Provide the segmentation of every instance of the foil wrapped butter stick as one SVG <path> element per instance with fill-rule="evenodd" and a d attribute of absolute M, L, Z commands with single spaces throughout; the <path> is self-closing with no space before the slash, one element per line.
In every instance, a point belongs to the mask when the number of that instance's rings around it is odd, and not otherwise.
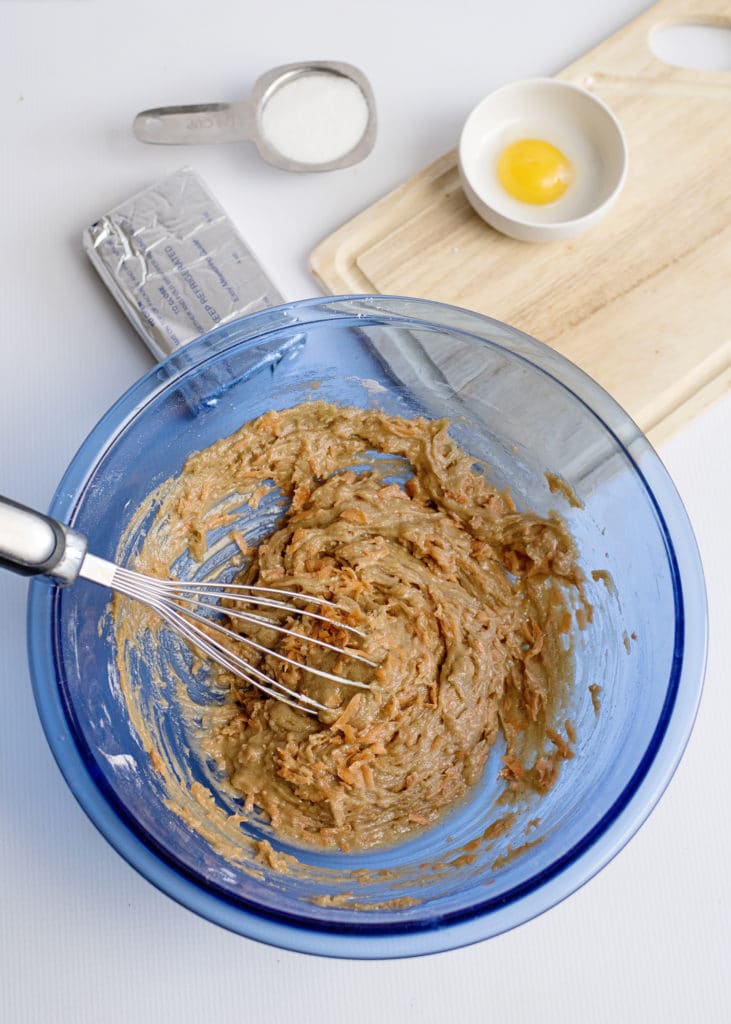
<path fill-rule="evenodd" d="M 217 325 L 284 301 L 226 214 L 196 173 L 185 167 L 115 207 L 83 232 L 83 245 L 94 267 L 152 353 L 159 361 Z"/>

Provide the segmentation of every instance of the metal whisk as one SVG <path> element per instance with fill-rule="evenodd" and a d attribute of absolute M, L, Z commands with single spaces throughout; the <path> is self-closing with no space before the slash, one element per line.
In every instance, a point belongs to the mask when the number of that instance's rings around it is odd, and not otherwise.
<path fill-rule="evenodd" d="M 222 637 L 322 678 L 353 687 L 368 689 L 368 685 L 298 661 L 226 626 L 216 616 L 224 615 L 229 619 L 288 635 L 375 668 L 377 664 L 358 652 L 290 628 L 265 614 L 243 609 L 251 606 L 293 616 L 321 621 L 362 639 L 366 635 L 356 628 L 299 605 L 339 608 L 334 602 L 295 592 L 257 586 L 189 581 L 161 580 L 123 568 L 88 552 L 86 538 L 80 533 L 47 516 L 0 496 L 0 565 L 24 575 L 47 575 L 61 585 L 70 584 L 80 577 L 140 601 L 155 611 L 169 627 L 212 660 L 267 695 L 307 713 L 332 710 L 308 695 L 298 692 L 255 666 L 217 638 Z M 227 606 L 218 604 L 225 598 Z"/>

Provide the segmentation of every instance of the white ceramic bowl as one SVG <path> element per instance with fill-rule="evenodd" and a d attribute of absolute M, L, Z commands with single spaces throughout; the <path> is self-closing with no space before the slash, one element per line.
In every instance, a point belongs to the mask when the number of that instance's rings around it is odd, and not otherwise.
<path fill-rule="evenodd" d="M 620 124 L 606 105 L 591 93 L 573 84 L 549 78 L 537 78 L 507 84 L 486 97 L 473 109 L 465 124 L 459 141 L 459 167 L 462 186 L 469 201 L 478 214 L 495 229 L 518 240 L 540 242 L 564 239 L 578 235 L 594 225 L 608 210 L 621 191 L 627 172 L 627 147 Z M 552 143 L 566 155 L 574 167 L 575 179 L 559 199 L 542 206 L 521 202 L 508 194 L 497 179 L 497 160 L 504 148 L 521 138 L 540 138 Z"/>

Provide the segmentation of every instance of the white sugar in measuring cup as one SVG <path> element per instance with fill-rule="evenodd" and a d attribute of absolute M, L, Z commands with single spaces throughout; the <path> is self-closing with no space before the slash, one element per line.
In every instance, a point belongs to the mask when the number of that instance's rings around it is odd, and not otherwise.
<path fill-rule="evenodd" d="M 366 157 L 373 147 L 376 134 L 376 115 L 375 100 L 369 82 L 360 70 L 346 63 L 318 61 L 289 64 L 270 70 L 256 81 L 250 101 L 153 108 L 139 113 L 134 120 L 133 131 L 140 141 L 157 144 L 200 144 L 253 141 L 263 159 L 276 166 L 291 171 L 308 172 L 334 170 L 352 165 Z"/>

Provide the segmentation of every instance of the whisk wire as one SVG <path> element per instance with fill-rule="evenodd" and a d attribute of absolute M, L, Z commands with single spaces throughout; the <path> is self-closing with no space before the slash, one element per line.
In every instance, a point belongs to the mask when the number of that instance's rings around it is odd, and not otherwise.
<path fill-rule="evenodd" d="M 269 654 L 290 666 L 330 681 L 356 688 L 369 689 L 369 684 L 337 675 L 329 671 L 308 665 L 228 628 L 211 616 L 200 613 L 199 609 L 267 628 L 329 650 L 375 668 L 376 663 L 355 651 L 286 627 L 266 616 L 225 607 L 201 598 L 233 599 L 328 623 L 363 637 L 362 631 L 320 614 L 297 608 L 280 601 L 261 596 L 268 588 L 232 584 L 224 586 L 195 581 L 181 583 L 173 580 L 162 580 L 116 566 L 112 584 L 118 591 L 149 606 L 176 632 L 212 659 L 262 692 L 309 714 L 333 710 L 308 695 L 293 689 L 252 665 L 210 634 L 209 629 L 236 643 L 241 643 L 263 654 Z M 339 609 L 337 604 L 328 600 L 277 588 L 270 592 L 307 602 Z M 240 593 L 231 595 L 230 588 L 236 588 Z"/>
<path fill-rule="evenodd" d="M 291 636 L 337 653 L 346 653 L 350 658 L 372 667 L 377 667 L 376 663 L 355 651 L 343 648 L 315 636 L 307 635 L 281 625 L 265 617 L 251 613 L 247 613 L 226 608 L 225 613 L 227 617 L 255 625 L 261 625 L 282 634 Z M 189 602 L 195 608 L 202 608 L 222 614 L 223 610 L 217 605 L 197 600 Z M 249 642 L 248 637 L 225 630 L 231 635 L 244 642 Z M 314 615 L 309 617 L 333 624 L 334 621 L 323 616 Z M 214 621 L 206 618 L 206 621 Z M 334 624 L 340 626 L 339 622 Z M 252 646 L 257 646 L 252 642 Z"/>
<path fill-rule="evenodd" d="M 256 669 L 213 638 L 206 635 L 188 623 L 184 617 L 173 609 L 161 606 L 155 609 L 172 629 L 218 663 L 263 693 L 309 714 L 330 710 L 325 705 L 306 695 L 292 689 Z"/>
<path fill-rule="evenodd" d="M 309 604 L 313 603 L 342 610 L 340 606 L 326 599 L 313 597 L 293 591 L 265 588 L 246 585 L 226 584 L 224 592 L 222 585 L 196 581 L 186 582 L 170 580 L 160 580 L 120 568 L 119 573 L 133 585 L 157 592 L 162 588 L 172 597 L 177 600 L 200 604 L 200 598 L 186 596 L 200 594 L 207 596 L 224 597 L 228 600 L 238 601 L 242 603 L 259 605 L 296 614 L 302 618 L 309 618 L 336 625 L 341 629 L 362 638 L 367 637 L 363 631 L 347 623 L 340 622 L 306 609 L 293 609 L 291 604 L 262 597 L 255 595 L 265 591 L 299 599 Z M 352 652 L 348 653 L 375 668 L 375 663 Z M 255 592 L 254 596 L 248 593 L 230 593 L 234 589 L 240 591 Z M 218 606 L 205 605 L 210 608 Z"/>

